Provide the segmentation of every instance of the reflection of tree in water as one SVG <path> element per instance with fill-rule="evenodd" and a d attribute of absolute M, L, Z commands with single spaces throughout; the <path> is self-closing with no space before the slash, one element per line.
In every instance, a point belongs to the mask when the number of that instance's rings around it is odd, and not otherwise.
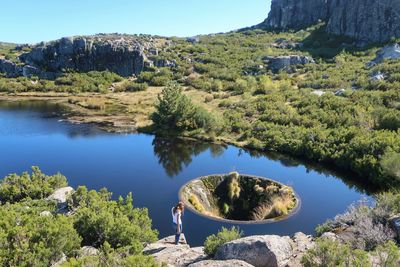
<path fill-rule="evenodd" d="M 329 176 L 342 180 L 350 189 L 354 189 L 358 192 L 366 194 L 371 194 L 379 191 L 380 189 L 373 185 L 367 182 L 357 175 L 346 170 L 341 170 L 333 166 L 328 164 L 318 163 L 308 160 L 278 153 L 276 152 L 266 152 L 248 149 L 240 149 L 239 156 L 247 152 L 251 157 L 255 158 L 259 158 L 266 157 L 267 159 L 280 162 L 283 166 L 288 167 L 292 167 L 305 166 L 307 174 L 312 171 L 317 173 L 328 177 Z"/>
<path fill-rule="evenodd" d="M 224 146 L 210 143 L 197 141 L 178 138 L 167 138 L 155 137 L 152 143 L 154 148 L 154 154 L 159 158 L 159 162 L 164 168 L 168 176 L 172 177 L 178 175 L 182 171 L 183 167 L 189 166 L 192 161 L 193 157 L 198 155 L 208 149 L 209 149 L 213 157 L 217 157 L 223 154 L 225 148 Z"/>

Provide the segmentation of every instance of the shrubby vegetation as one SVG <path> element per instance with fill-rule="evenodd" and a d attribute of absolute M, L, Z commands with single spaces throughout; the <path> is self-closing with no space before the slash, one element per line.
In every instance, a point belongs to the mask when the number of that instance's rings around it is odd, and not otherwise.
<path fill-rule="evenodd" d="M 367 63 L 373 59 L 377 48 L 369 48 L 359 49 L 352 47 L 352 40 L 344 38 L 332 38 L 324 33 L 321 24 L 306 30 L 294 33 L 273 33 L 260 30 L 253 30 L 208 36 L 201 36 L 199 42 L 193 44 L 181 39 L 173 39 L 174 45 L 160 52 L 160 56 L 176 61 L 178 66 L 170 71 L 185 78 L 176 80 L 191 88 L 209 93 L 204 101 L 213 113 L 223 118 L 223 131 L 218 135 L 222 138 L 250 148 L 279 152 L 335 166 L 341 170 L 352 171 L 367 181 L 383 187 L 397 186 L 399 182 L 398 177 L 389 167 L 396 163 L 394 155 L 400 153 L 399 121 L 400 97 L 397 75 L 400 64 L 396 61 L 387 61 L 371 68 L 367 67 Z M 267 68 L 263 58 L 268 55 L 287 55 L 289 54 L 312 55 L 318 63 L 297 67 L 297 71 L 292 73 L 281 72 L 273 73 Z M 303 42 L 303 47 L 278 47 L 278 41 L 282 38 L 292 43 Z M 380 81 L 374 81 L 371 77 L 380 71 L 386 78 Z M 319 96 L 312 92 L 320 89 L 325 95 Z M 173 80 L 173 75 L 167 74 Z M 335 95 L 341 89 L 345 89 Z"/>
<path fill-rule="evenodd" d="M 49 204 L 43 201 L 26 201 L 14 204 L 6 204 L 0 207 L 0 214 L 1 218 L 0 223 L 0 266 L 48 266 L 50 262 L 55 262 L 60 259 L 63 253 L 68 257 L 74 257 L 80 248 L 81 238 L 73 227 L 73 218 L 64 216 L 40 216 L 40 212 L 50 208 Z"/>
<path fill-rule="evenodd" d="M 127 80 L 107 72 L 69 73 L 53 81 L 20 78 L 12 79 L 0 78 L 0 91 L 9 92 L 41 91 L 80 92 L 108 92 L 110 88 L 116 92 L 145 90 L 149 86 L 166 86 L 173 80 L 185 89 L 196 90 L 207 94 L 202 96 L 202 108 L 198 107 L 199 101 L 190 100 L 181 93 L 171 93 L 172 89 L 164 90 L 165 95 L 169 91 L 171 105 L 176 105 L 176 110 L 160 100 L 152 117 L 158 132 L 162 128 L 174 129 L 180 134 L 203 137 L 214 137 L 216 132 L 219 138 L 239 145 L 261 150 L 274 151 L 318 162 L 357 174 L 368 182 L 384 187 L 398 186 L 400 182 L 397 174 L 388 167 L 396 163 L 396 154 L 400 153 L 400 105 L 399 76 L 400 64 L 399 60 L 387 60 L 375 66 L 367 66 L 377 51 L 378 47 L 355 48 L 351 39 L 327 35 L 323 29 L 324 25 L 317 25 L 301 31 L 273 33 L 259 29 L 246 30 L 222 34 L 200 36 L 198 42 L 191 43 L 182 38 L 170 38 L 169 44 L 160 48 L 157 56 L 148 55 L 153 61 L 167 60 L 175 63 L 168 67 L 148 67 L 134 80 Z M 313 56 L 317 63 L 296 67 L 295 71 L 273 73 L 265 62 L 265 56 L 291 55 L 290 54 Z M 378 73 L 383 74 L 384 79 L 372 79 Z"/>
<path fill-rule="evenodd" d="M 370 253 L 376 260 L 372 261 L 370 255 L 365 251 L 358 249 L 352 249 L 348 244 L 342 244 L 338 241 L 336 241 L 326 238 L 321 238 L 316 241 L 316 246 L 308 251 L 302 258 L 302 264 L 306 267 L 334 267 L 338 266 L 361 267 L 383 266 L 392 267 L 399 266 L 400 262 L 400 252 L 397 246 L 393 241 L 389 241 L 386 243 L 377 247 L 374 251 Z"/>
<path fill-rule="evenodd" d="M 60 174 L 48 176 L 43 173 L 35 166 L 32 174 L 10 175 L 3 179 L 0 184 L 0 189 L 2 196 L 2 204 L 0 210 L 0 266 L 48 266 L 58 261 L 65 255 L 68 261 L 62 266 L 81 266 L 85 264 L 92 266 L 157 266 L 152 258 L 141 254 L 144 244 L 155 241 L 157 237 L 157 231 L 151 229 L 151 222 L 146 209 L 133 208 L 131 193 L 125 198 L 120 197 L 118 201 L 111 200 L 111 194 L 105 188 L 98 192 L 93 190 L 89 191 L 84 187 L 80 187 L 72 195 L 68 202 L 69 210 L 73 212 L 69 215 L 63 214 L 57 214 L 57 206 L 54 202 L 45 200 L 46 196 L 59 187 L 66 185 L 66 178 Z M 81 246 L 92 246 L 99 249 L 99 256 L 80 257 L 80 250 Z"/>
<path fill-rule="evenodd" d="M 182 89 L 178 84 L 172 83 L 165 87 L 159 96 L 156 105 L 156 111 L 151 116 L 152 119 L 156 128 L 160 130 L 188 131 L 200 129 L 204 129 L 207 132 L 215 130 L 218 130 L 219 125 L 215 117 L 203 108 L 199 106 L 194 105 L 190 99 L 183 93 Z"/>
<path fill-rule="evenodd" d="M 394 240 L 395 234 L 390 223 L 391 217 L 400 213 L 400 194 L 398 193 L 386 192 L 388 193 L 382 193 L 376 196 L 376 204 L 371 207 L 369 203 L 363 202 L 350 206 L 346 213 L 338 215 L 332 220 L 329 220 L 323 224 L 318 226 L 316 230 L 318 235 L 331 231 L 334 232 L 340 229 L 346 228 L 353 237 L 351 243 L 352 247 L 362 249 L 371 250 L 375 248 L 379 245 L 390 240 Z"/>
<path fill-rule="evenodd" d="M 208 256 L 213 257 L 217 251 L 219 247 L 228 242 L 241 238 L 243 234 L 243 232 L 239 230 L 240 229 L 236 227 L 232 227 L 229 229 L 222 227 L 222 228 L 215 236 L 215 234 L 208 237 L 207 238 L 204 244 L 204 251 Z"/>
<path fill-rule="evenodd" d="M 55 189 L 63 187 L 67 185 L 67 181 L 66 177 L 59 173 L 51 176 L 49 176 L 41 172 L 41 170 L 37 167 L 32 167 L 32 174 L 25 172 L 21 175 L 11 174 L 3 178 L 0 185 L 0 203 L 4 204 L 7 203 L 13 203 L 18 202 L 22 200 L 34 200 L 41 199 L 45 198 L 51 194 Z"/>
<path fill-rule="evenodd" d="M 355 205 L 350 206 L 347 212 L 336 216 L 333 220 L 329 220 L 316 228 L 317 235 L 323 236 L 317 239 L 316 247 L 308 251 L 303 257 L 302 263 L 306 266 L 399 266 L 400 262 L 400 250 L 396 243 L 396 235 L 393 229 L 390 221 L 393 216 L 400 214 L 400 193 L 396 192 L 387 192 L 376 195 L 376 203 L 372 206 L 365 202 L 361 202 Z M 332 238 L 321 235 L 327 232 L 331 232 L 336 233 L 336 237 Z"/>

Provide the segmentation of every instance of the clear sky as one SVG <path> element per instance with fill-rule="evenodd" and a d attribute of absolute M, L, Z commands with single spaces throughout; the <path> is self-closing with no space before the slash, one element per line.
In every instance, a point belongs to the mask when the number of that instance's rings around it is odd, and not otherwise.
<path fill-rule="evenodd" d="M 126 33 L 133 34 L 138 33 L 155 34 L 167 36 L 190 36 L 201 34 L 223 32 L 254 25 L 261 22 L 267 17 L 270 7 L 270 0 L 1 0 L 0 31 L 0 41 L 19 43 L 32 43 L 57 39 L 64 36 L 69 36 L 102 33 Z"/>

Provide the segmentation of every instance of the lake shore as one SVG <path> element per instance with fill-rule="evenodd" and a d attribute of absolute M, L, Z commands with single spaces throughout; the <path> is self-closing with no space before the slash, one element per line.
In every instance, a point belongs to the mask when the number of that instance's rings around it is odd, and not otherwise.
<path fill-rule="evenodd" d="M 154 104 L 157 100 L 157 96 L 161 93 L 163 87 L 152 87 L 145 91 L 126 93 L 110 93 L 106 94 L 94 93 L 85 93 L 75 94 L 51 92 L 29 92 L 6 94 L 8 93 L 0 93 L 0 101 L 48 101 L 55 104 L 60 104 L 65 108 L 65 112 L 59 115 L 68 122 L 76 124 L 94 124 L 102 130 L 113 133 L 144 133 L 155 134 L 150 116 L 154 109 Z M 203 141 L 210 141 L 214 143 L 232 145 L 244 148 L 247 142 L 238 142 L 228 136 L 210 136 L 206 134 L 190 134 L 180 133 L 179 137 L 190 138 Z M 184 93 L 190 96 L 194 103 L 215 110 L 215 105 L 205 105 L 203 100 L 207 93 L 196 91 L 198 90 L 188 90 Z"/>

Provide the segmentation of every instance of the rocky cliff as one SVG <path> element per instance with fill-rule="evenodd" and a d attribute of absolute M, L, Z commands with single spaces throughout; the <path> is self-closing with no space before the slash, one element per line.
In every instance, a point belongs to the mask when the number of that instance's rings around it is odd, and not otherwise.
<path fill-rule="evenodd" d="M 271 10 L 268 17 L 264 23 L 266 26 L 279 29 L 300 29 L 316 23 L 320 20 L 325 20 L 328 14 L 327 4 L 327 0 L 272 0 L 271 5 Z"/>
<path fill-rule="evenodd" d="M 326 22 L 327 26 L 327 32 L 332 34 L 349 36 L 359 41 L 368 43 L 375 42 L 384 42 L 396 37 L 400 37 L 400 1 L 396 0 L 272 0 L 271 10 L 267 19 L 262 25 L 270 28 L 285 29 L 298 29 L 306 27 L 316 23 L 320 20 Z"/>
<path fill-rule="evenodd" d="M 400 0 L 330 0 L 330 12 L 329 19 L 327 22 L 327 32 L 335 34 L 349 36 L 361 41 L 368 42 L 383 42 L 388 41 L 392 38 L 396 37 L 400 37 Z"/>
<path fill-rule="evenodd" d="M 31 51 L 23 53 L 19 57 L 19 63 L 4 59 L 0 59 L 0 72 L 10 77 L 26 76 L 24 77 L 36 76 L 47 79 L 53 79 L 63 72 L 71 70 L 80 72 L 97 71 L 103 71 L 107 70 L 118 74 L 125 77 L 139 74 L 144 68 L 147 65 L 151 66 L 156 65 L 168 66 L 173 63 L 169 62 L 150 61 L 149 58 L 157 58 L 158 53 L 158 49 L 171 43 L 166 38 L 146 36 L 123 35 L 117 34 L 101 34 L 92 36 L 67 37 L 51 42 L 43 42 L 36 45 L 25 47 Z"/>
<path fill-rule="evenodd" d="M 60 72 L 66 70 L 72 70 L 84 72 L 96 70 L 101 71 L 108 70 L 116 73 L 122 76 L 129 76 L 140 73 L 144 67 L 147 52 L 155 50 L 154 42 L 150 39 L 146 40 L 122 35 L 97 35 L 97 36 L 75 37 L 64 38 L 48 43 L 41 43 L 33 47 L 31 51 L 20 56 L 20 60 L 24 63 L 39 69 L 51 72 Z"/>

